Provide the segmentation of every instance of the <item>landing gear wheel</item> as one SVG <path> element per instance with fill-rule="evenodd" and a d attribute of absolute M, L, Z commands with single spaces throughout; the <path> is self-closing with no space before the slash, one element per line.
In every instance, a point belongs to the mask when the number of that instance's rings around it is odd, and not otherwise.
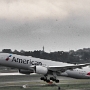
<path fill-rule="evenodd" d="M 50 77 L 50 80 L 55 81 L 56 79 L 54 77 Z"/>
<path fill-rule="evenodd" d="M 45 81 L 48 83 L 50 83 L 50 80 L 48 79 Z"/>
<path fill-rule="evenodd" d="M 40 79 L 44 81 L 48 80 L 46 79 L 48 78 L 41 77 Z"/>
<path fill-rule="evenodd" d="M 50 80 L 55 81 L 57 83 L 59 83 L 59 80 L 53 77 L 50 77 Z"/>
<path fill-rule="evenodd" d="M 55 80 L 56 83 L 59 83 L 59 80 Z"/>
<path fill-rule="evenodd" d="M 40 79 L 47 82 L 48 84 L 50 81 L 50 80 L 44 77 L 41 77 Z"/>
<path fill-rule="evenodd" d="M 46 78 L 42 77 L 39 79 L 43 80 Z"/>

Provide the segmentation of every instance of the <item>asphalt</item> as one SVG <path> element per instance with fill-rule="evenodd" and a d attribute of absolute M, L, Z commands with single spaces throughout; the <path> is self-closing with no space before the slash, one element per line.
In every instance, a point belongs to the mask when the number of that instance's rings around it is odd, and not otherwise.
<path fill-rule="evenodd" d="M 15 82 L 25 82 L 23 81 L 28 82 L 33 82 L 40 81 L 41 83 L 40 77 L 44 76 L 42 75 L 35 74 L 27 75 L 16 73 L 0 73 L 0 83 L 3 82 L 7 83 L 5 82 L 12 82 L 10 81 Z M 58 79 L 61 80 L 75 80 L 73 78 L 65 77 L 61 76 L 57 76 Z M 48 78 L 50 77 L 49 75 Z"/>
<path fill-rule="evenodd" d="M 29 87 L 33 86 L 37 86 L 37 84 L 40 88 L 42 85 L 47 85 L 47 83 L 43 81 L 40 80 L 40 77 L 43 75 L 35 75 L 37 74 L 29 75 L 24 75 L 16 73 L 0 73 L 0 87 L 13 86 L 24 86 L 22 85 L 26 86 L 25 85 Z M 86 88 L 86 85 L 90 85 L 90 80 L 88 79 L 76 79 L 68 77 L 59 76 L 57 77 L 60 81 L 60 83 L 56 84 L 57 83 L 53 83 L 53 85 L 62 86 L 62 87 L 63 88 L 67 87 L 66 86 L 73 86 L 73 88 L 72 90 L 88 90 L 89 89 L 79 89 L 78 88 L 81 84 L 83 87 L 85 84 L 85 88 Z M 63 90 L 67 90 L 69 89 L 60 89 Z M 78 89 L 75 89 L 74 89 L 74 86 L 75 86 L 75 88 L 78 87 L 76 88 Z M 63 85 L 67 85 L 65 86 L 63 86 Z"/>

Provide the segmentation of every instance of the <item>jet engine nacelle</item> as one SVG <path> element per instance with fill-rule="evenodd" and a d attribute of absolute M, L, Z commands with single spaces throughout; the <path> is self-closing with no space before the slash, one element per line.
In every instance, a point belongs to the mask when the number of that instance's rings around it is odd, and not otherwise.
<path fill-rule="evenodd" d="M 40 74 L 44 74 L 44 75 L 48 73 L 48 69 L 46 67 L 40 66 L 35 66 L 35 73 Z"/>
<path fill-rule="evenodd" d="M 19 69 L 19 73 L 26 74 L 34 73 L 34 71 L 33 70 L 29 70 Z"/>

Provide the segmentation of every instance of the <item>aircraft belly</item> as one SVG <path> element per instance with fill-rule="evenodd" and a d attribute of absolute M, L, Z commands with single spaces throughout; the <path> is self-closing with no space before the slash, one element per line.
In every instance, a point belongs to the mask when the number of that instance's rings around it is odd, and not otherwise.
<path fill-rule="evenodd" d="M 64 72 L 59 75 L 63 76 L 68 76 L 68 73 Z"/>
<path fill-rule="evenodd" d="M 69 77 L 80 78 L 89 78 L 85 76 L 85 73 L 82 73 L 78 71 L 70 71 L 68 70 L 67 72 Z"/>

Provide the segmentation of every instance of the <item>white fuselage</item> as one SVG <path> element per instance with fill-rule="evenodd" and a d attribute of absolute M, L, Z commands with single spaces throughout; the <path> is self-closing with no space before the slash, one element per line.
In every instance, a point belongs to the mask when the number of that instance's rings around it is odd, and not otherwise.
<path fill-rule="evenodd" d="M 48 60 L 37 58 L 36 58 L 29 56 L 24 56 L 13 54 L 11 54 L 13 56 L 9 57 L 9 60 L 6 60 L 10 54 L 7 53 L 5 54 L 6 53 L 2 54 L 4 53 L 0 53 L 0 64 L 3 65 L 11 67 L 19 68 L 20 69 L 28 69 L 33 66 L 42 66 L 46 67 L 51 66 L 66 66 L 64 65 L 68 66 L 73 64 L 62 63 L 64 62 L 59 62 Z"/>
<path fill-rule="evenodd" d="M 77 69 L 79 68 L 71 70 L 66 70 L 65 72 L 61 73 L 62 76 L 66 76 L 69 77 L 83 79 L 81 78 L 85 79 L 88 78 L 86 79 L 90 78 L 90 75 L 86 75 L 89 73 L 90 73 L 90 67 L 88 66 L 84 67 L 81 69 Z"/>
<path fill-rule="evenodd" d="M 29 56 L 24 56 L 13 54 L 4 53 L 0 53 L 0 64 L 6 66 L 13 67 L 19 69 L 24 69 L 28 70 L 32 68 L 32 66 L 43 66 L 44 67 L 55 66 L 53 67 L 58 66 L 56 67 L 60 66 L 58 67 L 63 66 L 69 66 L 74 64 L 62 63 L 64 62 L 59 62 L 48 60 L 37 58 L 36 58 Z M 90 76 L 90 75 L 88 75 L 86 74 L 90 72 L 90 68 L 88 66 L 81 69 L 77 69 L 79 68 L 71 70 L 67 70 L 63 73 L 61 73 L 61 75 L 73 77 L 79 78 L 83 77 L 81 78 L 89 78 Z"/>

